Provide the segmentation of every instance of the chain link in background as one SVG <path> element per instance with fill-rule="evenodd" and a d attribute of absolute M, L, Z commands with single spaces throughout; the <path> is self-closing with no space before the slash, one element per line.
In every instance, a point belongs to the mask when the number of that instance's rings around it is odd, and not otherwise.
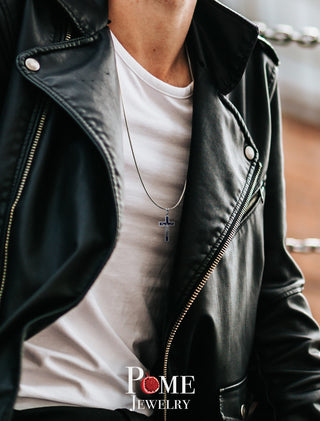
<path fill-rule="evenodd" d="M 320 31 L 318 28 L 309 26 L 305 27 L 300 30 L 295 30 L 291 25 L 280 24 L 273 27 L 269 27 L 266 23 L 260 22 L 255 22 L 258 26 L 260 31 L 260 35 L 269 40 L 279 45 L 287 45 L 292 43 L 296 43 L 300 46 L 309 48 L 318 46 L 320 43 Z"/>
<path fill-rule="evenodd" d="M 316 238 L 298 239 L 291 238 L 287 238 L 286 242 L 287 248 L 289 252 L 302 253 L 320 253 L 320 239 Z"/>

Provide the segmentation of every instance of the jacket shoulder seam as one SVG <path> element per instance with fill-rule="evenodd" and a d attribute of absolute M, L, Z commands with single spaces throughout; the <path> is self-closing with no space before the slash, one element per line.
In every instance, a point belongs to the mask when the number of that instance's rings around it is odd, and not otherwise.
<path fill-rule="evenodd" d="M 263 51 L 272 61 L 275 66 L 279 66 L 280 62 L 280 60 L 274 48 L 265 38 L 260 35 L 258 37 L 258 43 Z"/>

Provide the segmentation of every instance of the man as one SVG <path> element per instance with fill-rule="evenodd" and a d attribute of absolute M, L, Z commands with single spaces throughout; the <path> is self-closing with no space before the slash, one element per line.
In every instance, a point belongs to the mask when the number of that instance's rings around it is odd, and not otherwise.
<path fill-rule="evenodd" d="M 123 419 L 210 420 L 258 420 L 305 421 L 320 419 L 319 331 L 302 294 L 303 278 L 285 250 L 284 196 L 278 98 L 276 76 L 278 60 L 270 46 L 257 36 L 257 27 L 218 3 L 210 0 L 139 0 L 98 0 L 92 4 L 84 0 L 53 0 L 49 2 L 1 0 L 1 123 L 0 127 L 1 243 L 0 335 L 1 339 L 0 420 L 119 420 Z"/>

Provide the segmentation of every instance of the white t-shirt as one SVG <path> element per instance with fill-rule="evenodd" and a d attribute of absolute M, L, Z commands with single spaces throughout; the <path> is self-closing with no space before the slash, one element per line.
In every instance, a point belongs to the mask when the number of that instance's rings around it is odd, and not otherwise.
<path fill-rule="evenodd" d="M 123 220 L 118 243 L 111 257 L 91 289 L 79 305 L 25 343 L 20 386 L 15 408 L 20 409 L 44 406 L 70 405 L 112 409 L 121 408 L 132 409 L 132 397 L 128 395 L 127 366 L 141 367 L 145 370 L 152 366 L 158 356 L 159 342 L 159 326 L 172 265 L 174 252 L 179 226 L 182 204 L 170 212 L 170 219 L 175 220 L 175 226 L 170 228 L 170 242 L 164 242 L 164 228 L 158 225 L 165 217 L 165 212 L 154 205 L 147 196 L 138 177 L 123 120 L 123 144 L 125 165 L 124 178 L 124 199 Z M 170 207 L 176 203 L 181 193 L 186 178 L 191 134 L 193 84 L 182 88 L 167 84 L 153 76 L 137 63 L 113 36 L 116 53 L 116 60 L 123 100 L 137 162 L 147 189 L 154 199 L 164 207 Z M 147 414 L 148 410 L 139 410 Z"/>

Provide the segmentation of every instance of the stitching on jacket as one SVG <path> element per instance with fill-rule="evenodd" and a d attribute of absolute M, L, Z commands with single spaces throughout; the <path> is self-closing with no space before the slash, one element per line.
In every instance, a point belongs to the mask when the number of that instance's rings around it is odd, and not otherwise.
<path fill-rule="evenodd" d="M 285 291 L 280 294 L 278 294 L 276 298 L 272 300 L 272 304 L 277 304 L 291 296 L 294 295 L 301 293 L 304 290 L 303 285 L 299 286 L 295 286 Z M 276 290 L 276 288 L 262 288 L 261 291 L 262 295 L 264 293 L 268 293 L 268 289 L 272 290 Z"/>
<path fill-rule="evenodd" d="M 83 118 L 83 114 L 75 108 L 72 110 L 66 98 L 61 95 L 58 95 L 55 90 L 41 82 L 41 80 L 36 77 L 29 78 L 36 81 L 38 86 L 44 87 L 46 91 L 50 92 L 55 99 L 65 105 L 66 108 L 72 112 L 72 114 L 76 116 L 84 125 L 93 136 L 96 139 L 95 131 L 92 125 Z M 98 141 L 99 145 L 110 159 L 111 163 L 111 177 L 117 188 L 115 191 L 116 197 L 118 201 L 118 204 L 120 204 L 120 197 L 119 192 L 120 188 L 120 184 L 117 179 L 115 172 L 115 168 L 116 168 L 114 160 L 112 154 L 110 154 L 108 150 L 103 143 Z M 22 71 L 24 70 L 19 62 L 19 66 Z"/>
<path fill-rule="evenodd" d="M 64 49 L 84 46 L 98 39 L 98 35 L 94 35 L 89 37 L 83 37 L 69 41 L 65 42 L 59 42 L 52 44 L 48 46 L 38 47 L 27 50 L 20 54 L 17 58 L 20 63 L 27 57 L 37 54 L 58 51 Z M 27 71 L 21 66 L 21 70 L 25 73 L 31 74 L 32 72 Z"/>
<path fill-rule="evenodd" d="M 293 295 L 296 295 L 302 292 L 303 290 L 303 286 L 299 287 L 296 287 L 281 294 L 280 293 L 279 299 L 275 302 L 279 302 L 284 300 L 289 297 Z"/>

